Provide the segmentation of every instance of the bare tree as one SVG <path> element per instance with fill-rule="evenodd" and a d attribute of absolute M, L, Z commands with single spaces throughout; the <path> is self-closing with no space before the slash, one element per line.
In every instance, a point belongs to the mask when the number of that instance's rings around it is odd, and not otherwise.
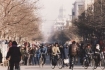
<path fill-rule="evenodd" d="M 37 6 L 35 5 L 38 0 L 36 0 L 33 2 L 29 2 L 29 0 L 0 0 L 0 9 L 1 7 L 0 14 L 0 21 L 1 19 L 0 23 L 1 29 L 0 27 L 1 32 L 1 36 L 5 38 L 7 37 L 8 38 L 10 37 L 16 39 L 16 37 L 21 38 L 19 37 L 24 38 L 28 37 L 26 38 L 31 39 L 33 39 L 31 38 L 37 37 L 41 34 L 39 28 L 40 21 L 41 21 L 39 17 L 38 18 L 37 10 Z"/>

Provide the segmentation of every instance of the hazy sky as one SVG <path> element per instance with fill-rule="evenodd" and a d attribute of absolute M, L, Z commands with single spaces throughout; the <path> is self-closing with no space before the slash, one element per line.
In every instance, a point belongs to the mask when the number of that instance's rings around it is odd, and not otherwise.
<path fill-rule="evenodd" d="M 66 13 L 66 14 L 71 15 L 72 11 L 72 5 L 75 0 L 39 0 L 38 5 L 38 6 L 42 8 L 40 10 L 39 8 L 39 13 L 41 17 L 43 20 L 42 30 L 46 33 L 46 32 L 50 31 L 51 27 L 51 25 L 55 22 L 52 20 L 55 20 L 58 16 L 60 7 L 63 6 L 65 7 Z"/>
<path fill-rule="evenodd" d="M 39 3 L 38 3 L 40 7 L 43 7 L 39 10 L 41 15 L 44 20 L 52 20 L 57 18 L 59 12 L 59 8 L 62 6 L 64 6 L 66 10 L 67 15 L 68 14 L 71 14 L 72 5 L 75 0 L 40 0 Z"/>

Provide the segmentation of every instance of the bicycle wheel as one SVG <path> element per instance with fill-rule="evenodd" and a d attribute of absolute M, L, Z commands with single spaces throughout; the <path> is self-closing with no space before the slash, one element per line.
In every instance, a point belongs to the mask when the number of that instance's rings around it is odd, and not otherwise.
<path fill-rule="evenodd" d="M 93 65 L 93 70 L 97 68 L 95 60 L 93 60 L 93 64 L 92 67 Z"/>
<path fill-rule="evenodd" d="M 58 59 L 57 64 L 58 68 L 61 69 L 62 69 L 63 63 L 62 59 Z"/>
<path fill-rule="evenodd" d="M 104 70 L 105 68 L 105 60 L 103 58 L 101 61 L 101 66 L 100 66 L 102 70 Z"/>
<path fill-rule="evenodd" d="M 83 65 L 86 70 L 88 67 L 88 62 L 87 61 L 83 61 Z"/>
<path fill-rule="evenodd" d="M 42 67 L 43 63 L 43 59 L 41 57 L 39 60 L 39 66 Z"/>
<path fill-rule="evenodd" d="M 103 65 L 103 70 L 105 69 L 105 59 Z"/>

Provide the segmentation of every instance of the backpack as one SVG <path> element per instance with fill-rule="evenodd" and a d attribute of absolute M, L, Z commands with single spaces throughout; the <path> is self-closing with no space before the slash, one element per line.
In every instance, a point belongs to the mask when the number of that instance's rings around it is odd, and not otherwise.
<path fill-rule="evenodd" d="M 71 51 L 72 53 L 76 53 L 77 51 L 77 45 L 75 44 L 74 43 L 71 47 Z"/>

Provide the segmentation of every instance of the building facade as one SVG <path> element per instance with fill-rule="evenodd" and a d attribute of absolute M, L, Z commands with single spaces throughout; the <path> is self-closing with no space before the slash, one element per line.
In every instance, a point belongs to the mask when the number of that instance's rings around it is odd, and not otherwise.
<path fill-rule="evenodd" d="M 72 20 L 75 21 L 73 20 L 78 20 L 78 18 L 84 11 L 86 13 L 89 8 L 93 8 L 91 9 L 93 12 L 94 8 L 94 0 L 76 0 L 74 4 L 73 3 L 72 16 Z"/>
<path fill-rule="evenodd" d="M 78 19 L 78 16 L 81 15 L 81 14 L 84 10 L 84 0 L 78 0 L 80 1 L 76 0 L 74 4 L 73 3 L 72 15 L 72 19 L 74 20 Z"/>
<path fill-rule="evenodd" d="M 71 20 L 70 22 L 71 18 L 71 16 L 66 14 L 66 11 L 64 7 L 62 6 L 59 10 L 59 14 L 57 19 L 56 20 L 54 24 L 54 31 L 60 31 L 66 29 L 68 29 L 71 24 Z"/>

